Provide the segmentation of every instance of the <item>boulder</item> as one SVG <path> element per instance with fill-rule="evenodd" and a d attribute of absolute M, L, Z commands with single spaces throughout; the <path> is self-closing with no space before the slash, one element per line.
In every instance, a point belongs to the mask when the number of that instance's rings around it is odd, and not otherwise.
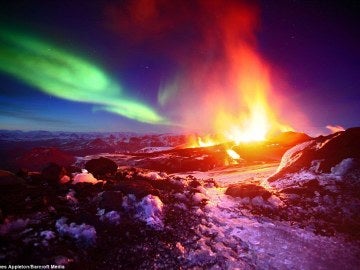
<path fill-rule="evenodd" d="M 142 198 L 150 194 L 158 196 L 159 195 L 159 191 L 152 186 L 149 182 L 141 180 L 130 180 L 128 181 L 124 181 L 120 182 L 114 186 L 114 190 L 116 190 L 121 191 L 124 195 L 133 194 L 139 199 L 143 199 Z"/>
<path fill-rule="evenodd" d="M 271 197 L 272 194 L 268 190 L 261 186 L 253 184 L 233 184 L 228 187 L 225 193 L 227 195 L 229 195 L 233 197 L 238 197 L 243 198 L 248 197 L 251 199 L 255 197 L 260 196 L 265 200 L 266 200 Z"/>
<path fill-rule="evenodd" d="M 122 192 L 118 191 L 105 191 L 101 193 L 100 196 L 99 208 L 104 209 L 107 211 L 114 210 L 119 210 L 122 208 L 121 207 L 123 196 Z"/>
<path fill-rule="evenodd" d="M 42 176 L 44 180 L 51 184 L 57 184 L 59 183 L 61 178 L 66 175 L 66 171 L 64 167 L 57 165 L 59 164 L 53 163 L 51 163 L 42 170 Z"/>
<path fill-rule="evenodd" d="M 80 182 L 75 185 L 72 186 L 73 189 L 76 193 L 76 198 L 81 202 L 79 203 L 92 199 L 97 196 L 98 193 L 102 191 L 102 189 L 103 183 L 101 182 L 97 184 L 95 184 L 84 182 Z"/>
<path fill-rule="evenodd" d="M 156 180 L 158 181 L 144 180 L 151 183 L 150 184 L 156 189 L 168 192 L 175 191 L 173 192 L 178 192 L 182 193 L 184 190 L 184 186 L 181 182 L 175 183 L 177 182 L 173 182 L 168 179 L 164 180 Z"/>
<path fill-rule="evenodd" d="M 101 157 L 97 159 L 93 159 L 87 162 L 86 161 L 85 167 L 89 172 L 93 174 L 96 178 L 104 176 L 108 174 L 115 174 L 117 170 L 117 164 L 113 161 L 107 158 Z"/>
<path fill-rule="evenodd" d="M 42 173 L 38 172 L 29 172 L 28 175 L 28 183 L 32 185 L 38 185 L 44 182 L 44 178 L 42 177 Z"/>

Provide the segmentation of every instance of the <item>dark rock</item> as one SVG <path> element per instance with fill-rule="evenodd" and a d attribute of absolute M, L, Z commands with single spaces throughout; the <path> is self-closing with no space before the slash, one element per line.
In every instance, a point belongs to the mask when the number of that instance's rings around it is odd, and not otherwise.
<path fill-rule="evenodd" d="M 19 169 L 16 174 L 17 176 L 23 179 L 27 179 L 29 175 L 29 172 L 26 170 L 22 168 L 23 169 Z"/>
<path fill-rule="evenodd" d="M 97 159 L 93 159 L 89 161 L 85 164 L 85 168 L 97 178 L 109 174 L 115 174 L 117 170 L 117 164 L 113 161 L 107 158 L 101 157 Z"/>
<path fill-rule="evenodd" d="M 308 180 L 308 181 L 300 185 L 299 186 L 295 185 L 285 188 L 279 191 L 282 193 L 290 194 L 294 194 L 298 195 L 302 197 L 314 197 L 317 191 L 320 195 L 320 193 L 324 193 L 324 188 L 319 185 L 319 181 L 316 179 L 311 179 L 313 180 Z"/>
<path fill-rule="evenodd" d="M 197 188 L 199 186 L 201 186 L 200 182 L 196 180 L 192 180 L 189 184 L 190 187 Z"/>
<path fill-rule="evenodd" d="M 319 181 L 316 179 L 311 179 L 313 180 L 309 180 L 301 186 L 303 186 L 303 187 L 316 189 L 319 188 L 320 184 L 319 186 Z"/>
<path fill-rule="evenodd" d="M 115 175 L 115 179 L 118 181 L 121 181 L 128 180 L 133 177 L 134 174 L 137 174 L 137 170 L 134 168 L 128 168 L 126 169 L 122 169 L 117 171 Z"/>
<path fill-rule="evenodd" d="M 38 185 L 44 182 L 44 178 L 43 178 L 41 173 L 39 172 L 29 172 L 28 177 L 29 184 L 36 185 Z"/>
<path fill-rule="evenodd" d="M 120 182 L 114 186 L 114 190 L 118 190 L 127 195 L 129 194 L 133 194 L 139 199 L 140 199 L 150 194 L 158 196 L 159 195 L 159 191 L 152 186 L 149 182 L 141 180 L 132 180 L 128 181 L 124 181 Z"/>
<path fill-rule="evenodd" d="M 65 175 L 66 175 L 66 171 L 64 167 L 62 167 L 55 163 L 50 163 L 49 165 L 45 167 L 42 171 L 42 176 L 48 183 L 53 184 L 58 184 L 61 178 Z"/>
<path fill-rule="evenodd" d="M 152 182 L 150 182 L 153 187 L 159 190 L 161 190 L 169 192 L 171 191 L 183 193 L 184 187 L 182 183 L 181 182 L 177 183 L 174 183 L 168 180 L 159 180 L 153 181 L 149 180 Z M 148 179 L 147 181 L 149 181 Z"/>
<path fill-rule="evenodd" d="M 314 197 L 315 195 L 313 190 L 304 188 L 296 187 L 288 187 L 290 188 L 285 188 L 280 191 L 282 193 L 289 194 L 293 194 L 298 195 L 302 197 Z"/>
<path fill-rule="evenodd" d="M 80 173 L 82 172 L 81 168 L 80 168 L 76 166 L 70 165 L 72 166 L 68 166 L 67 165 L 66 170 L 69 174 L 76 173 Z"/>
<path fill-rule="evenodd" d="M 263 187 L 258 185 L 252 184 L 233 184 L 228 187 L 225 193 L 227 195 L 229 195 L 233 197 L 239 197 L 243 198 L 247 197 L 252 198 L 259 196 L 260 196 L 265 200 L 269 198 L 272 194 L 267 190 Z"/>
<path fill-rule="evenodd" d="M 77 195 L 77 196 L 80 200 L 94 197 L 95 196 L 100 192 L 102 191 L 102 187 L 103 183 L 100 183 L 95 185 L 91 183 L 85 182 L 80 182 L 75 185 L 73 185 L 73 189 L 74 189 Z"/>
<path fill-rule="evenodd" d="M 99 207 L 108 211 L 109 210 L 119 210 L 122 208 L 121 207 L 123 196 L 122 192 L 118 191 L 105 191 L 101 193 L 100 198 Z"/>

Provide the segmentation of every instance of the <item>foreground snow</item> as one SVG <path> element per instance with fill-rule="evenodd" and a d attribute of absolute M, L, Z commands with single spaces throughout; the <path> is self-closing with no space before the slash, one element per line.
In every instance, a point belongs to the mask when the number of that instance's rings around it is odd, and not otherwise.
<path fill-rule="evenodd" d="M 271 175 L 276 170 L 277 166 L 256 166 L 250 170 L 236 171 L 229 170 L 222 173 L 218 171 L 209 172 L 208 175 L 216 178 L 221 188 L 216 187 L 205 189 L 203 193 L 209 201 L 204 210 L 204 218 L 201 225 L 196 229 L 199 239 L 196 249 L 188 250 L 187 259 L 190 266 L 196 266 L 203 261 L 203 266 L 207 266 L 205 262 L 211 262 L 213 269 L 335 269 L 354 269 L 354 265 L 359 265 L 360 261 L 356 254 L 360 248 L 356 245 L 349 243 L 340 237 L 329 237 L 317 235 L 311 231 L 297 227 L 286 221 L 278 221 L 263 217 L 255 216 L 241 206 L 244 200 L 225 195 L 226 188 L 230 183 L 260 181 Z M 206 178 L 206 173 L 196 173 L 197 177 Z M 262 202 L 257 196 L 256 199 Z"/>
<path fill-rule="evenodd" d="M 317 183 L 313 178 L 318 176 L 309 172 L 296 178 L 285 178 L 276 182 L 267 182 L 268 177 L 276 172 L 277 164 L 262 163 L 245 167 L 233 166 L 205 172 L 193 172 L 185 174 L 169 174 L 136 168 L 121 167 L 116 175 L 107 176 L 102 184 L 87 172 L 73 175 L 73 181 L 78 180 L 76 184 L 69 182 L 58 186 L 39 185 L 22 187 L 15 198 L 10 192 L 3 194 L 3 203 L 9 202 L 5 210 L 11 213 L 0 226 L 0 239 L 5 244 L 0 250 L 0 263 L 39 262 L 62 264 L 74 269 L 90 266 L 97 269 L 339 269 L 353 269 L 360 264 L 360 244 L 353 239 L 347 242 L 339 232 L 326 236 L 315 230 L 314 221 L 321 220 L 316 213 L 329 214 L 335 204 L 331 194 L 315 194 L 323 181 L 331 179 L 327 174 L 322 174 Z M 293 197 L 297 194 L 276 192 L 297 183 L 308 196 L 305 200 L 298 191 L 299 204 L 287 204 L 287 196 Z M 352 159 L 345 159 L 331 169 L 333 180 L 327 184 L 338 181 L 353 163 Z M 304 185 L 303 181 L 317 184 L 314 193 L 312 185 Z M 319 228 L 323 229 L 332 222 L 326 220 Z M 229 186 L 235 187 L 234 193 L 229 197 Z M 22 204 L 14 208 L 12 202 L 17 200 Z M 241 196 L 237 197 L 236 190 L 239 184 Z M 329 206 L 321 201 L 327 199 Z M 306 202 L 312 203 L 300 208 Z M 51 201 L 47 195 L 52 194 Z"/>

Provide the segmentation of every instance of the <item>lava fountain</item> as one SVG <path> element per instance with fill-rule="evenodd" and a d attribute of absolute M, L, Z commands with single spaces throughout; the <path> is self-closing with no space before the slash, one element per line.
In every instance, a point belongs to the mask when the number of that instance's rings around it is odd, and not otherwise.
<path fill-rule="evenodd" d="M 262 59 L 256 48 L 255 30 L 257 25 L 258 10 L 253 6 L 244 3 L 234 2 L 224 6 L 219 0 L 208 4 L 209 1 L 200 1 L 204 12 L 212 19 L 212 28 L 218 33 L 217 37 L 208 37 L 209 33 L 203 29 L 203 34 L 206 38 L 202 45 L 208 50 L 216 48 L 221 56 L 205 67 L 201 62 L 193 62 L 188 66 L 193 69 L 187 73 L 188 77 L 183 78 L 188 82 L 181 82 L 179 88 L 189 87 L 193 89 L 203 89 L 196 100 L 197 105 L 201 110 L 191 114 L 184 123 L 194 125 L 194 120 L 198 119 L 197 126 L 207 122 L 212 134 L 217 134 L 210 139 L 208 135 L 197 139 L 198 147 L 212 145 L 230 141 L 236 144 L 263 141 L 274 133 L 293 130 L 291 126 L 283 123 L 280 119 L 277 106 L 281 103 L 282 99 L 274 90 L 272 86 L 270 66 Z M 220 11 L 221 16 L 216 16 L 216 10 Z M 233 152 L 230 156 L 238 158 Z M 199 80 L 199 78 L 206 78 L 206 80 Z"/>
<path fill-rule="evenodd" d="M 296 106 L 289 104 L 280 92 L 285 89 L 282 83 L 274 80 L 274 72 L 270 64 L 262 58 L 258 48 L 256 35 L 259 28 L 260 7 L 253 1 L 231 0 L 226 1 L 218 0 L 171 1 L 155 0 L 128 0 L 125 7 L 110 6 L 109 13 L 111 23 L 121 36 L 131 39 L 136 46 L 146 45 L 159 59 L 166 59 L 165 63 L 170 63 L 159 85 L 158 96 L 158 103 L 177 127 L 183 127 L 186 133 L 193 132 L 206 135 L 195 139 L 191 138 L 189 145 L 203 147 L 230 141 L 236 144 L 261 141 L 275 133 L 293 129 L 286 123 L 300 123 L 295 118 L 297 114 Z M 292 112 L 284 114 L 290 107 Z M 276 78 L 280 77 L 276 72 Z"/>
<path fill-rule="evenodd" d="M 269 75 L 269 69 L 251 47 L 245 46 L 241 46 L 235 48 L 231 53 L 234 57 L 233 77 L 239 79 L 235 79 L 235 85 L 239 100 L 242 100 L 242 106 L 235 113 L 230 111 L 223 107 L 217 110 L 214 125 L 214 129 L 217 133 L 222 134 L 224 140 L 236 142 L 235 144 L 252 142 L 257 141 L 263 141 L 272 133 L 288 131 L 293 130 L 292 126 L 283 124 L 279 119 L 275 107 L 270 105 L 269 100 L 277 99 L 276 94 L 271 91 L 271 83 Z"/>

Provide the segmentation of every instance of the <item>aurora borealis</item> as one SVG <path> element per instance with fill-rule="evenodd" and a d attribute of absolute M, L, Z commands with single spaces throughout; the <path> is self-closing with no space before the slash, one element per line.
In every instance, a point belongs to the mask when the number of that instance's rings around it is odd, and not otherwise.
<path fill-rule="evenodd" d="M 360 125 L 359 70 L 359 28 L 357 17 L 359 5 L 351 1 L 332 3 L 325 1 L 301 2 L 282 0 L 271 4 L 267 1 L 245 1 L 241 0 L 221 1 L 174 1 L 148 0 L 96 1 L 9 1 L 2 6 L 0 17 L 0 129 L 86 131 L 151 131 L 158 132 L 211 129 L 214 121 L 220 121 L 214 113 L 217 108 L 225 108 L 227 114 L 233 114 L 232 119 L 241 119 L 238 112 L 249 110 L 237 88 L 247 82 L 237 70 L 251 70 L 252 66 L 242 59 L 243 51 L 239 47 L 250 47 L 255 59 L 260 59 L 255 68 L 263 71 L 261 76 L 269 76 L 268 108 L 275 111 L 281 123 L 289 124 L 298 130 L 313 133 L 326 132 L 326 125 L 337 125 L 348 127 Z M 244 96 L 249 100 L 258 94 L 250 92 Z M 254 76 L 253 81 L 263 81 Z"/>
<path fill-rule="evenodd" d="M 123 90 L 118 84 L 108 77 L 106 73 L 98 67 L 91 63 L 44 41 L 12 31 L 8 31 L 0 29 L 0 40 L 2 44 L 0 51 L 0 70 L 14 76 L 18 79 L 50 95 L 67 100 L 96 104 L 96 110 L 103 110 L 115 113 L 141 122 L 150 123 L 165 123 L 164 119 L 160 116 L 151 108 L 141 103 L 130 100 L 124 97 Z"/>

